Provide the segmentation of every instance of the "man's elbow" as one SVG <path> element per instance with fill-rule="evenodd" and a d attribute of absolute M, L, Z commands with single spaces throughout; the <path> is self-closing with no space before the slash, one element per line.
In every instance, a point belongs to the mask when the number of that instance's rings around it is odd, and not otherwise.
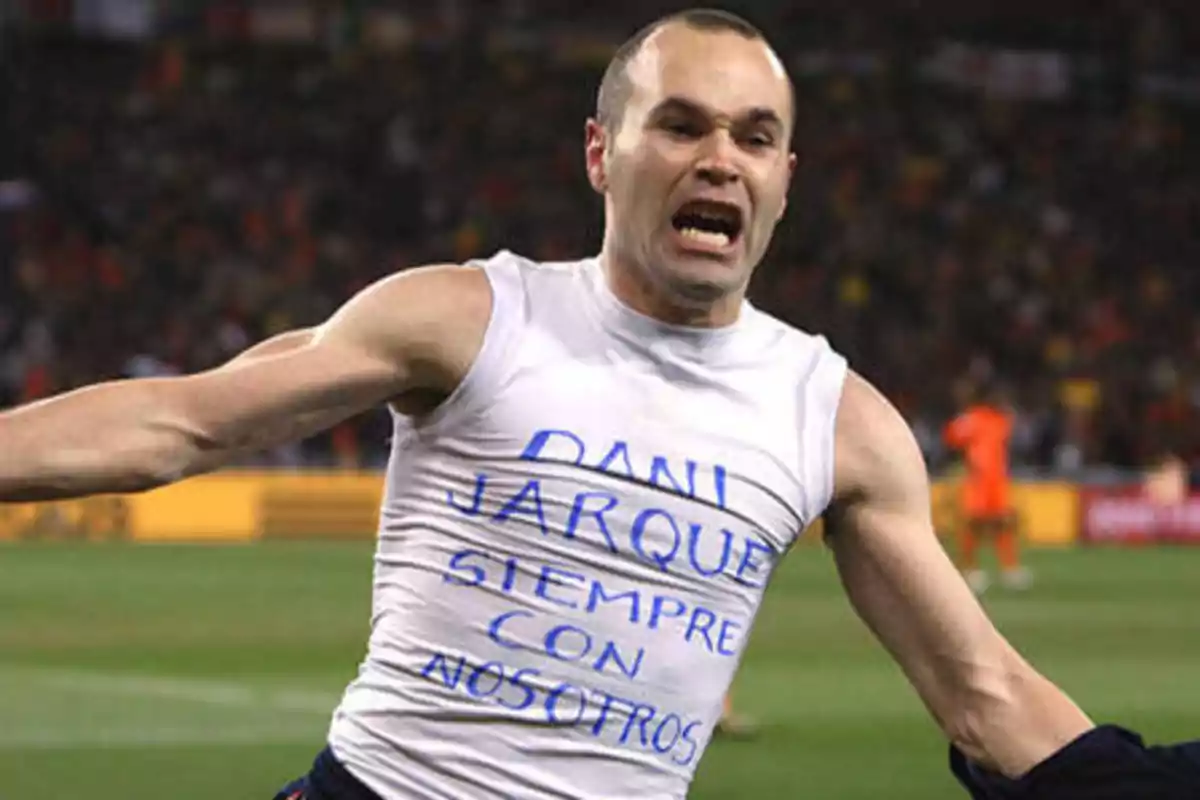
<path fill-rule="evenodd" d="M 164 486 L 217 469 L 227 461 L 229 453 L 233 448 L 195 430 L 184 427 L 172 427 L 157 433 L 156 440 L 140 452 L 131 455 L 130 479 L 138 485 L 134 491 L 146 491 Z"/>
<path fill-rule="evenodd" d="M 99 441 L 91 442 L 91 455 L 80 458 L 83 473 L 93 472 L 116 491 L 123 493 L 138 493 L 162 487 L 209 470 L 219 464 L 222 453 L 228 449 L 192 408 L 197 404 L 187 396 L 186 378 L 149 382 L 141 385 L 129 412 L 137 416 L 132 425 L 113 425 L 105 431 Z"/>
<path fill-rule="evenodd" d="M 995 755 L 998 730 L 1003 730 L 1006 724 L 1003 720 L 1018 717 L 1021 693 L 1018 685 L 1023 678 L 1006 668 L 976 669 L 971 676 L 960 684 L 960 691 L 956 692 L 952 706 L 939 720 L 946 736 L 953 744 L 974 760 L 997 769 L 1001 768 Z"/>
<path fill-rule="evenodd" d="M 972 760 L 1012 777 L 1020 776 L 1093 726 L 1084 713 L 1057 687 L 1014 653 L 997 668 L 978 671 L 966 685 L 957 706 L 947 717 L 943 726 L 949 739 Z"/>

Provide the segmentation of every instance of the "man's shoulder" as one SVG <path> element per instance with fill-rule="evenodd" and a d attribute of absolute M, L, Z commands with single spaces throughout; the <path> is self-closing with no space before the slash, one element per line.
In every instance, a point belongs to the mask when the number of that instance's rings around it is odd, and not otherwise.
<path fill-rule="evenodd" d="M 909 429 L 897 409 L 881 390 L 855 370 L 848 368 L 839 407 L 839 438 L 844 439 L 849 443 L 868 443 L 876 440 L 881 435 L 894 434 L 898 428 Z"/>
<path fill-rule="evenodd" d="M 549 276 L 568 276 L 576 273 L 582 268 L 595 261 L 594 255 L 572 259 L 543 260 L 528 256 L 509 249 L 500 249 L 489 256 L 476 258 L 466 261 L 465 265 L 479 268 L 484 270 L 505 269 L 518 271 L 524 273 Z"/>
<path fill-rule="evenodd" d="M 454 308 L 467 313 L 486 309 L 486 304 L 479 304 L 490 295 L 489 283 L 480 264 L 472 262 L 460 263 L 435 263 L 411 267 L 388 274 L 361 291 L 355 301 L 368 302 L 384 318 L 401 322 L 402 311 L 409 311 L 409 318 L 430 316 L 427 311 Z"/>
<path fill-rule="evenodd" d="M 430 372 L 441 378 L 445 374 L 457 375 L 474 357 L 492 314 L 493 295 L 490 283 L 478 266 L 469 264 L 435 263 L 400 270 L 384 276 L 358 292 L 315 332 L 315 340 L 320 342 L 333 335 L 383 359 L 403 367 L 405 371 Z"/>
<path fill-rule="evenodd" d="M 890 487 L 915 486 L 925 480 L 927 475 L 924 458 L 912 429 L 895 405 L 874 384 L 850 369 L 846 377 L 838 411 L 835 439 L 835 495 L 843 499 L 861 495 Z"/>
<path fill-rule="evenodd" d="M 569 277 L 586 259 L 574 261 L 540 261 L 506 249 L 501 249 L 490 255 L 471 258 L 458 262 L 436 262 L 404 267 L 381 277 L 360 292 L 358 297 L 372 300 L 388 327 L 404 327 L 405 320 L 398 315 L 401 308 L 417 311 L 420 318 L 429 317 L 428 311 L 435 310 L 440 313 L 431 316 L 451 322 L 467 317 L 487 318 L 493 313 L 496 296 L 511 287 L 521 291 L 531 279 Z"/>

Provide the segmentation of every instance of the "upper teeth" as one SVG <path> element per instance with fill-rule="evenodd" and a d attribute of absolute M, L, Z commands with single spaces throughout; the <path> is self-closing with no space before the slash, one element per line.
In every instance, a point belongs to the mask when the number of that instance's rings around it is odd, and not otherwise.
<path fill-rule="evenodd" d="M 730 243 L 730 239 L 728 235 L 722 232 L 703 230 L 691 227 L 686 227 L 681 230 L 681 234 L 685 237 L 705 243 L 722 247 L 726 246 Z"/>

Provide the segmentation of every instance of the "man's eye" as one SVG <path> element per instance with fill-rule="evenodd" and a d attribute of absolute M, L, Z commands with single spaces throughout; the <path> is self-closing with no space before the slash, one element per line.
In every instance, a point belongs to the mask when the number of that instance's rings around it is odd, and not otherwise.
<path fill-rule="evenodd" d="M 663 124 L 663 128 L 672 135 L 684 138 L 692 138 L 699 135 L 699 128 L 694 123 L 683 121 L 668 121 Z"/>

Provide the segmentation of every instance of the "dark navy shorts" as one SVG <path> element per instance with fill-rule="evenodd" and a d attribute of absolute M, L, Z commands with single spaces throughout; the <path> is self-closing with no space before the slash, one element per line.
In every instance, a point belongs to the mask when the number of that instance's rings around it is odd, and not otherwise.
<path fill-rule="evenodd" d="M 287 785 L 275 796 L 274 800 L 382 800 L 377 795 L 352 776 L 336 758 L 327 746 L 318 754 L 309 773 L 303 777 Z"/>

